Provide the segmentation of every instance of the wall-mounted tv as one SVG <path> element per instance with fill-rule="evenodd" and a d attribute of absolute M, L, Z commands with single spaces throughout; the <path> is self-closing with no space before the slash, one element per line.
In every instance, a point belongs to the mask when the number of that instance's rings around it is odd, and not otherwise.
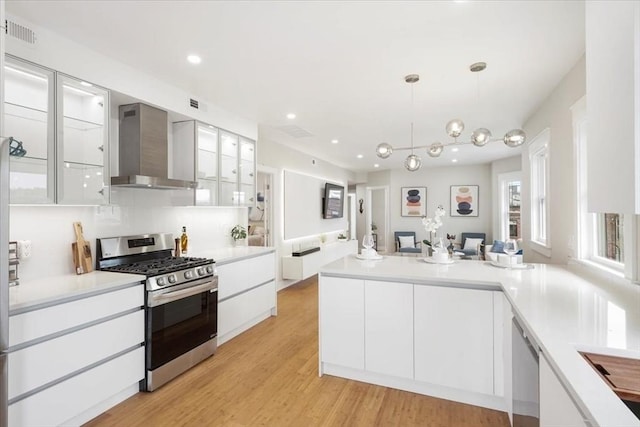
<path fill-rule="evenodd" d="M 344 187 L 326 182 L 323 201 L 323 219 L 343 218 L 344 200 Z"/>

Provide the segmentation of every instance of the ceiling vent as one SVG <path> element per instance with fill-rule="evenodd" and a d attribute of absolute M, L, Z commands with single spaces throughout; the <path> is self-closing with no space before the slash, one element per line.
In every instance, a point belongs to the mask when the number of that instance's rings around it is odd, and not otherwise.
<path fill-rule="evenodd" d="M 12 37 L 30 44 L 35 44 L 37 39 L 34 31 L 27 27 L 10 20 L 5 20 L 5 30 L 6 34 Z"/>
<path fill-rule="evenodd" d="M 192 108 L 199 109 L 199 102 L 197 100 L 190 98 L 190 105 Z"/>
<path fill-rule="evenodd" d="M 306 130 L 298 126 L 294 125 L 285 125 L 277 127 L 277 129 L 295 138 L 299 138 L 312 137 L 313 134 Z"/>

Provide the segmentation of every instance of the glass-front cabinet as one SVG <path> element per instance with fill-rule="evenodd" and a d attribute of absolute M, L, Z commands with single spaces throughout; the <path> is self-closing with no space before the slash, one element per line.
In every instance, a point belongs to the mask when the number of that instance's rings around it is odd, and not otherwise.
<path fill-rule="evenodd" d="M 222 130 L 220 132 L 220 205 L 227 206 L 239 205 L 238 174 L 238 150 L 239 136 Z"/>
<path fill-rule="evenodd" d="M 57 80 L 57 111 L 61 113 L 57 115 L 58 190 L 58 203 L 71 204 L 103 204 L 108 202 L 108 189 L 105 184 L 105 177 L 110 176 L 106 168 L 108 156 L 108 132 L 109 92 L 90 83 L 59 74 Z"/>
<path fill-rule="evenodd" d="M 198 123 L 196 129 L 196 164 L 198 188 L 197 187 L 195 205 L 216 205 L 218 201 L 217 199 L 218 175 L 218 130 L 212 126 Z"/>
<path fill-rule="evenodd" d="M 102 204 L 108 202 L 108 192 L 105 188 L 105 181 L 109 175 L 106 166 L 108 139 L 108 110 L 109 94 L 107 90 L 8 55 L 5 62 L 4 133 L 16 140 L 14 144 L 20 143 L 23 150 L 16 150 L 10 158 L 10 203 L 17 204 L 55 203 L 68 204 Z"/>
<path fill-rule="evenodd" d="M 176 178 L 188 180 L 198 180 L 198 186 L 195 193 L 194 205 L 243 206 L 255 206 L 255 142 L 233 133 L 216 128 L 210 125 L 194 121 L 173 122 L 173 174 Z"/>
<path fill-rule="evenodd" d="M 17 151 L 10 158 L 10 202 L 21 204 L 52 203 L 55 201 L 55 145 L 54 141 L 55 117 L 54 94 L 55 88 L 53 71 L 7 56 L 5 64 L 4 109 L 4 136 L 12 137 L 16 140 L 15 144 L 21 143 L 23 150 Z"/>

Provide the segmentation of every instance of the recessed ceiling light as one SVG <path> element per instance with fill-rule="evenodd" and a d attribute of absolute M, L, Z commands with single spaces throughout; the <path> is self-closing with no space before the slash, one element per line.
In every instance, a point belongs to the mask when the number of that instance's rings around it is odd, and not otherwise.
<path fill-rule="evenodd" d="M 90 83 L 83 81 L 82 81 L 79 83 L 83 86 L 87 87 L 91 87 L 94 86 Z"/>
<path fill-rule="evenodd" d="M 379 168 L 379 163 L 378 165 L 377 163 L 373 165 L 375 169 L 376 168 Z"/>
<path fill-rule="evenodd" d="M 450 151 L 454 152 L 458 152 L 459 150 L 459 148 L 455 147 Z"/>
<path fill-rule="evenodd" d="M 296 118 L 296 114 L 294 113 L 289 113 L 286 115 L 287 119 L 294 119 Z"/>
<path fill-rule="evenodd" d="M 452 162 L 455 163 L 457 162 L 457 159 L 452 159 Z"/>
<path fill-rule="evenodd" d="M 363 157 L 363 155 L 362 154 L 358 154 L 357 157 L 358 159 L 362 159 Z"/>
<path fill-rule="evenodd" d="M 193 64 L 200 64 L 202 60 L 200 56 L 193 54 L 189 55 L 187 57 L 188 62 L 192 63 Z"/>
<path fill-rule="evenodd" d="M 332 139 L 331 142 L 333 144 L 338 144 L 339 142 L 340 141 L 336 139 Z"/>

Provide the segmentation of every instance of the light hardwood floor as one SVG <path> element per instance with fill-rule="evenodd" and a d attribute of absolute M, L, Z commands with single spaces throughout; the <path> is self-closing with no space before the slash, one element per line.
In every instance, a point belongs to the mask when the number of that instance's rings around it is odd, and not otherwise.
<path fill-rule="evenodd" d="M 139 393 L 88 423 L 87 426 L 306 426 L 475 426 L 505 427 L 509 425 L 507 414 L 491 410 L 329 376 L 318 377 L 318 305 L 317 278 L 313 277 L 278 293 L 278 316 L 269 319 L 221 346 L 216 354 L 153 393 Z"/>

